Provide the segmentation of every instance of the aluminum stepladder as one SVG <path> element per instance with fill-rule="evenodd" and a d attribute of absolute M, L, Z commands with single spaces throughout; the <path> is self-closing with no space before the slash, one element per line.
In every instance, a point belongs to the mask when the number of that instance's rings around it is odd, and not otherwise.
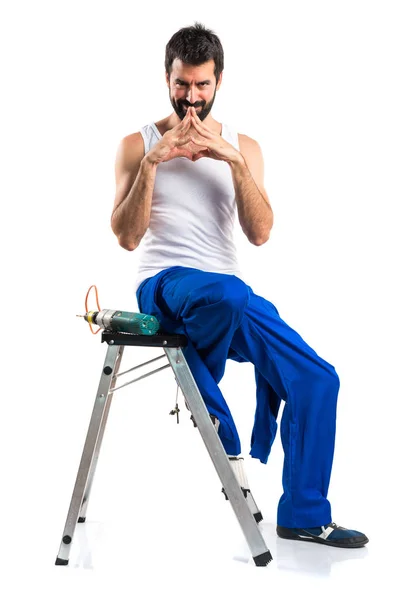
<path fill-rule="evenodd" d="M 109 411 L 114 392 L 119 389 L 171 366 L 174 372 L 175 377 L 217 472 L 223 486 L 224 493 L 230 502 L 241 527 L 256 566 L 265 566 L 272 560 L 272 556 L 266 545 L 257 523 L 257 519 L 251 508 L 256 506 L 251 495 L 247 502 L 244 492 L 238 481 L 189 367 L 182 350 L 187 344 L 185 335 L 160 333 L 150 335 L 130 334 L 104 330 L 102 334 L 102 342 L 106 342 L 108 346 L 91 418 L 70 504 L 59 550 L 55 565 L 68 565 L 70 552 L 77 523 L 84 523 L 98 459 Z M 119 370 L 125 346 L 162 347 L 165 353 L 153 359 L 120 373 Z M 120 386 L 116 386 L 117 378 L 129 372 L 154 362 L 166 356 L 168 360 L 167 364 Z"/>

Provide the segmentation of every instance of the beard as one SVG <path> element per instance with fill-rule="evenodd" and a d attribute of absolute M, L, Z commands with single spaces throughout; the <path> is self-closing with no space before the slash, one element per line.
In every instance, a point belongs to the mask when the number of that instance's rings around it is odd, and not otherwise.
<path fill-rule="evenodd" d="M 193 104 L 188 103 L 186 100 L 179 100 L 177 101 L 169 95 L 172 106 L 175 112 L 180 119 L 183 120 L 187 113 L 186 107 L 194 106 L 196 110 L 197 107 L 202 107 L 200 111 L 196 111 L 199 118 L 202 121 L 207 117 L 211 110 L 214 103 L 217 89 L 215 91 L 212 100 L 208 103 L 200 101 Z"/>

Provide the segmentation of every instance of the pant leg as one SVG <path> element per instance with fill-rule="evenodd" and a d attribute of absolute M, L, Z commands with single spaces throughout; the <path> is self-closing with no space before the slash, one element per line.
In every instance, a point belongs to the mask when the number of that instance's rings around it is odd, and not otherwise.
<path fill-rule="evenodd" d="M 244 312 L 240 327 L 235 332 L 231 345 L 236 352 L 254 364 L 279 397 L 285 401 L 280 430 L 284 454 L 283 477 L 283 492 L 278 505 L 277 524 L 287 527 L 313 527 L 331 522 L 331 508 L 327 496 L 334 452 L 336 413 L 339 379 L 334 367 L 325 361 L 292 329 L 283 321 L 272 303 L 250 291 L 250 300 Z"/>
<path fill-rule="evenodd" d="M 188 345 L 184 350 L 184 354 L 196 382 L 210 414 L 216 415 L 220 422 L 218 433 L 226 452 L 233 455 L 241 454 L 241 443 L 230 410 L 218 386 L 223 375 L 233 333 L 241 321 L 244 309 L 249 301 L 249 291 L 245 283 L 235 276 L 209 272 L 183 267 L 172 267 L 147 280 L 137 291 L 138 305 L 141 312 L 156 315 L 165 330 L 170 332 L 183 333 L 188 337 Z"/>
<path fill-rule="evenodd" d="M 202 271 L 197 269 L 182 267 L 176 267 L 168 271 L 161 280 L 158 290 L 157 299 L 162 310 L 169 318 L 183 323 L 188 336 L 216 382 L 219 383 L 223 376 L 233 334 L 242 320 L 245 308 L 249 302 L 249 288 L 242 280 L 233 275 Z"/>
<path fill-rule="evenodd" d="M 256 399 L 256 407 L 254 423 L 251 438 L 251 444 L 250 455 L 254 458 L 259 459 L 262 463 L 266 463 L 276 436 L 277 428 L 277 419 L 281 402 L 281 397 L 273 388 L 255 365 Z"/>

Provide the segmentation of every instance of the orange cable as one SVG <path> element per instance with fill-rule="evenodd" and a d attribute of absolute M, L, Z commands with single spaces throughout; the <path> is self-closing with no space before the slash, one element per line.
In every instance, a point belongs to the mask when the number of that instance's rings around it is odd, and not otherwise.
<path fill-rule="evenodd" d="M 96 285 L 91 285 L 88 290 L 85 300 L 85 310 L 87 314 L 88 312 L 88 299 L 89 293 L 92 288 L 95 288 L 96 298 L 97 307 L 100 313 L 101 310 L 99 305 L 98 294 L 97 288 Z M 100 326 L 97 331 L 93 331 L 92 326 L 92 325 L 89 321 L 89 324 L 92 334 L 96 334 L 101 330 Z"/>

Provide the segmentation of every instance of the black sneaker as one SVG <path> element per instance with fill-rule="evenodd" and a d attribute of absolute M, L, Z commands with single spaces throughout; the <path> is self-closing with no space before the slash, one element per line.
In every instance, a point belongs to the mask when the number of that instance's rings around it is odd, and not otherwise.
<path fill-rule="evenodd" d="M 370 541 L 363 533 L 338 526 L 334 523 L 330 523 L 322 527 L 302 528 L 287 528 L 277 525 L 276 531 L 279 537 L 286 539 L 314 542 L 337 547 L 346 548 L 358 548 L 363 546 Z"/>

